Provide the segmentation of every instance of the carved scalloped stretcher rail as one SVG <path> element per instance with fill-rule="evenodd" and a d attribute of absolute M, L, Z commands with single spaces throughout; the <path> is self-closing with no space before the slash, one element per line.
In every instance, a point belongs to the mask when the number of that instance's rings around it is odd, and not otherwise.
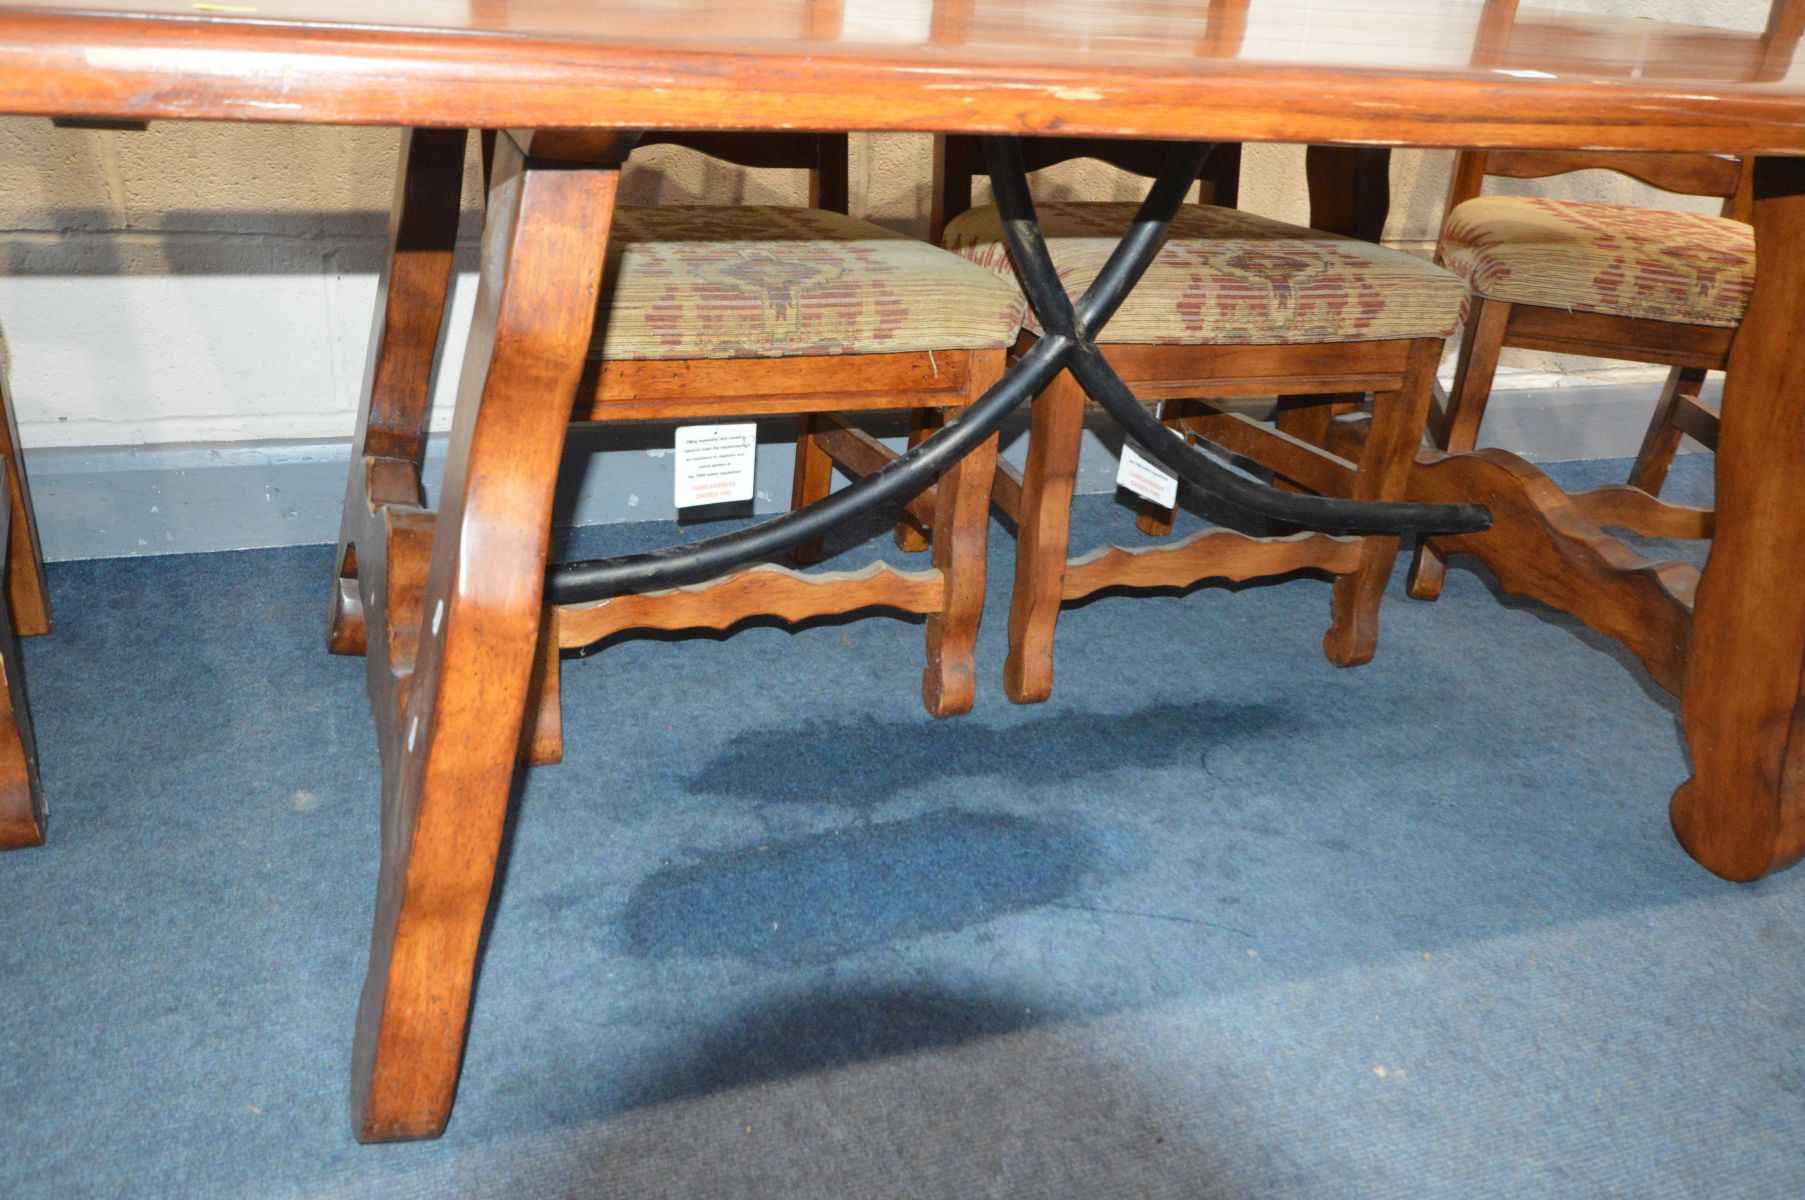
<path fill-rule="evenodd" d="M 1450 456 L 1424 450 L 1411 477 L 1409 498 L 1428 501 L 1456 496 L 1486 504 L 1493 515 L 1493 528 L 1483 533 L 1435 538 L 1444 554 L 1467 553 L 1483 561 L 1508 593 L 1529 596 L 1577 618 L 1596 631 L 1626 645 L 1664 689 L 1677 692 L 1682 684 L 1698 570 L 1686 563 L 1652 561 L 1597 527 L 1553 481 L 1519 458 L 1495 449 Z"/>
<path fill-rule="evenodd" d="M 1230 530 L 1204 530 L 1171 545 L 1128 549 L 1109 545 L 1068 562 L 1061 593 L 1064 600 L 1077 599 L 1107 587 L 1185 587 L 1207 580 L 1239 582 L 1311 568 L 1341 575 L 1354 571 L 1360 564 L 1362 539 L 1318 534 L 1302 534 L 1270 539 L 1253 538 Z"/>
<path fill-rule="evenodd" d="M 752 616 L 774 616 L 790 622 L 877 606 L 927 615 L 941 610 L 944 599 L 944 578 L 940 570 L 900 571 L 879 561 L 854 571 L 806 574 L 773 564 L 762 564 L 710 583 L 560 607 L 558 611 L 558 644 L 563 648 L 584 647 L 625 629 L 725 629 Z"/>
<path fill-rule="evenodd" d="M 1714 534 L 1715 514 L 1713 509 L 1665 503 L 1639 488 L 1625 485 L 1612 485 L 1570 495 L 1571 501 L 1578 512 L 1600 528 L 1624 528 L 1642 537 L 1694 540 L 1710 539 Z"/>

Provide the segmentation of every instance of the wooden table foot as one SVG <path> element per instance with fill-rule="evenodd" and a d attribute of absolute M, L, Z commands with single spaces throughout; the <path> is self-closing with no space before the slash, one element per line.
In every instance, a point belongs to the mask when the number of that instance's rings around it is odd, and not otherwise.
<path fill-rule="evenodd" d="M 552 162 L 549 154 L 577 155 L 584 145 L 568 145 L 530 158 L 512 135 L 497 144 L 474 325 L 465 359 L 441 503 L 431 521 L 430 564 L 418 605 L 386 600 L 415 614 L 392 649 L 385 625 L 403 620 L 397 612 L 369 613 L 372 695 L 383 762 L 383 851 L 370 963 L 355 1033 L 352 1093 L 355 1131 L 363 1141 L 436 1137 L 448 1120 L 460 1064 L 476 955 L 520 746 L 522 722 L 538 639 L 554 483 L 572 401 L 588 349 L 618 176 L 618 161 Z M 366 602 L 386 593 L 361 555 L 359 585 Z"/>
<path fill-rule="evenodd" d="M 1682 719 L 1695 775 L 1675 793 L 1670 810 L 1675 832 L 1690 855 L 1724 878 L 1748 881 L 1805 855 L 1805 731 L 1800 690 L 1805 664 L 1805 528 L 1798 486 L 1805 477 L 1805 357 L 1798 352 L 1798 332 L 1805 322 L 1805 160 L 1762 158 L 1755 164 L 1753 221 L 1762 270 L 1729 358 L 1717 452 L 1715 534 L 1708 566 L 1698 587 L 1690 656 L 1684 682 Z"/>

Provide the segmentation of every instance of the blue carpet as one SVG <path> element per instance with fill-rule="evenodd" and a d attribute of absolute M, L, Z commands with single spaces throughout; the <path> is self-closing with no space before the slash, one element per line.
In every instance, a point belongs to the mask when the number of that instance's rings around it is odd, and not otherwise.
<path fill-rule="evenodd" d="M 377 858 L 377 769 L 359 662 L 324 655 L 325 548 L 65 564 L 51 570 L 58 632 L 26 650 L 54 828 L 48 849 L 0 856 L 0 1194 L 7 1197 L 968 1196 L 1382 1197 L 1787 1197 L 1805 1194 L 1804 873 L 1730 886 L 1694 866 L 1669 835 L 1665 804 L 1687 772 L 1675 707 L 1625 654 L 1532 603 L 1499 603 L 1485 577 L 1457 567 L 1440 604 L 1389 598 L 1378 660 L 1339 672 L 1320 655 L 1328 588 L 1318 580 L 1173 597 L 1095 599 L 1064 614 L 1052 702 L 1012 708 L 999 689 L 1010 542 L 996 529 L 977 711 L 935 723 L 919 709 L 920 625 L 884 618 L 714 637 L 623 639 L 565 670 L 567 761 L 525 778 L 479 985 L 457 1111 L 438 1143 L 360 1148 L 349 1136 L 346 1099 L 351 1026 L 366 955 Z M 1082 499 L 1074 545 L 1130 529 L 1127 509 Z M 575 534 L 576 552 L 649 545 L 666 530 L 620 526 Z M 1709 495 L 1709 459 L 1682 458 L 1674 491 Z M 1612 462 L 1562 467 L 1568 484 L 1621 477 Z"/>

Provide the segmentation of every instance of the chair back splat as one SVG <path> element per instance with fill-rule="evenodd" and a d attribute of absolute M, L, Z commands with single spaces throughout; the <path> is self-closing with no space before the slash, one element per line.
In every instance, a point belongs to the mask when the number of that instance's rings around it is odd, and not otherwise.
<path fill-rule="evenodd" d="M 1171 144 L 1163 141 L 1068 137 L 1020 138 L 1024 166 L 1030 173 L 1078 159 L 1096 160 L 1126 172 L 1150 179 L 1156 177 L 1171 151 Z M 972 207 L 974 178 L 985 173 L 979 137 L 967 135 L 942 135 L 935 138 L 929 239 L 939 243 L 949 220 Z M 1242 150 L 1238 143 L 1217 143 L 1199 173 L 1201 202 L 1231 208 L 1238 205 Z"/>
<path fill-rule="evenodd" d="M 686 148 L 723 162 L 755 169 L 798 169 L 810 172 L 809 208 L 843 214 L 850 214 L 849 175 L 849 136 L 844 134 L 653 131 L 642 136 L 638 146 L 672 145 Z"/>

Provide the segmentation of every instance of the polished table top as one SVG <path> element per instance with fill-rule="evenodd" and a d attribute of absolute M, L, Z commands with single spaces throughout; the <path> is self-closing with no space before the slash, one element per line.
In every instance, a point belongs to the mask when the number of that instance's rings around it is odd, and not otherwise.
<path fill-rule="evenodd" d="M 236 119 L 406 125 L 861 129 L 1084 133 L 1249 140 L 1805 152 L 1805 72 L 1793 60 L 1805 3 L 1776 3 L 1769 33 L 1599 16 L 1497 0 L 840 0 L 248 0 L 37 3 L 0 0 L 0 111 L 86 117 Z"/>

